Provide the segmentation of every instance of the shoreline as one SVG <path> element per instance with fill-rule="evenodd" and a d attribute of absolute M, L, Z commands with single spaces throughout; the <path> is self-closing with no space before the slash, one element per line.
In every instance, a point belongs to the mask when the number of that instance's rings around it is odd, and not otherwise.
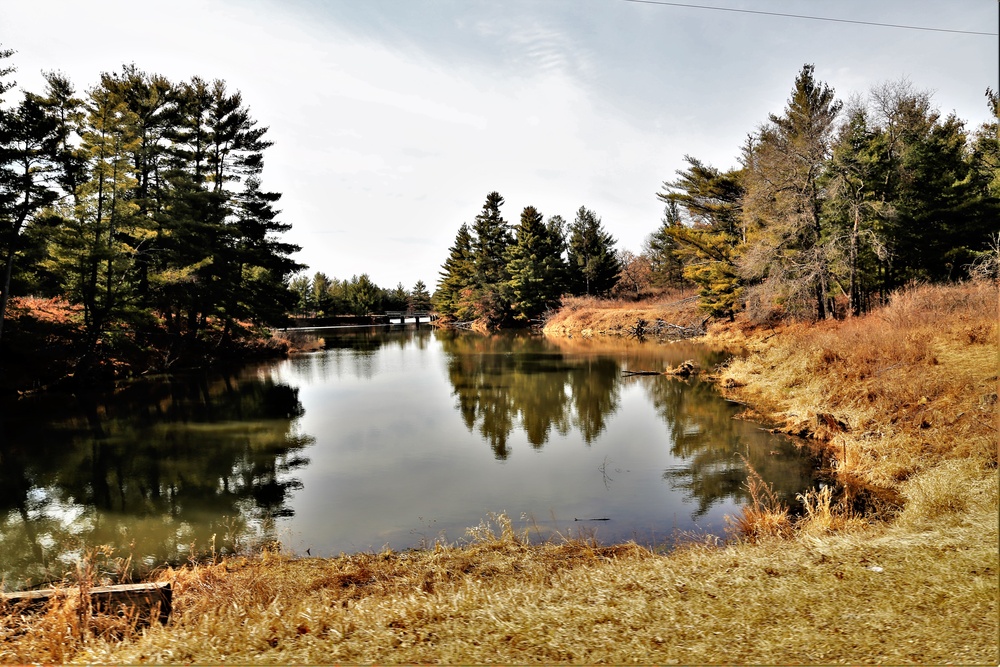
<path fill-rule="evenodd" d="M 53 627 L 68 621 L 82 636 L 56 647 L 52 640 L 0 645 L 3 662 L 219 662 L 631 662 L 855 662 L 995 664 L 1000 658 L 998 495 L 996 432 L 997 291 L 995 286 L 918 287 L 900 296 L 889 306 L 864 318 L 757 329 L 740 324 L 711 325 L 705 341 L 747 349 L 713 378 L 720 391 L 785 432 L 804 435 L 827 454 L 830 465 L 847 490 L 838 497 L 823 491 L 805 493 L 806 517 L 793 524 L 761 491 L 734 525 L 743 531 L 730 543 L 689 543 L 661 556 L 634 544 L 600 545 L 580 539 L 530 546 L 503 515 L 486 518 L 462 546 L 437 545 L 421 552 L 360 553 L 322 560 L 269 551 L 160 572 L 155 579 L 174 585 L 174 615 L 168 626 L 148 628 L 125 643 L 82 626 L 70 603 L 35 619 L 8 622 Z M 872 488 L 892 491 L 900 504 L 864 495 Z M 597 314 L 576 308 L 592 330 Z M 627 316 L 619 312 L 617 325 L 623 332 Z"/>

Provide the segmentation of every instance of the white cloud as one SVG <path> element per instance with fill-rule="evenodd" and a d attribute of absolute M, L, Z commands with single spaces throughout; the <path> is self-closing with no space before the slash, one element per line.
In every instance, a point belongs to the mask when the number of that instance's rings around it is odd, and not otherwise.
<path fill-rule="evenodd" d="M 570 219 L 581 204 L 595 210 L 622 245 L 636 251 L 663 214 L 655 194 L 689 153 L 722 168 L 733 166 L 744 137 L 771 112 L 780 113 L 799 69 L 806 61 L 844 97 L 878 82 L 908 74 L 916 87 L 938 90 L 934 100 L 945 112 L 955 109 L 974 126 L 986 118 L 985 87 L 996 87 L 996 38 L 947 36 L 615 2 L 592 2 L 583 13 L 577 1 L 424 3 L 381 0 L 378 4 L 297 0 L 130 2 L 123 0 L 1 0 L 0 43 L 18 50 L 19 81 L 29 90 L 41 89 L 40 70 L 63 69 L 83 89 L 127 61 L 179 81 L 194 75 L 225 79 L 243 98 L 276 145 L 266 154 L 265 187 L 282 192 L 282 219 L 294 225 L 288 240 L 304 247 L 300 260 L 340 278 L 365 272 L 382 285 L 433 283 L 459 225 L 477 215 L 488 191 L 497 190 L 508 199 L 503 214 L 514 223 L 526 204 Z M 837 5 L 838 16 L 907 23 L 937 17 L 939 6 L 930 0 L 890 0 L 880 3 L 847 0 Z M 948 24 L 972 21 L 972 30 L 996 23 L 996 4 L 955 3 Z M 776 0 L 775 12 L 798 7 L 785 0 Z"/>

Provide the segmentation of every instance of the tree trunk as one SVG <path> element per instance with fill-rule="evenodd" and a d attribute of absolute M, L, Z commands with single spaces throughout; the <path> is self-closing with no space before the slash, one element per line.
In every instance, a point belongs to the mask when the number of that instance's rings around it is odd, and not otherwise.
<path fill-rule="evenodd" d="M 13 233 L 11 237 L 7 255 L 5 259 L 3 283 L 0 293 L 0 340 L 2 340 L 2 336 L 6 310 L 9 298 L 9 293 L 12 276 L 12 271 L 16 250 L 16 244 L 23 226 L 27 218 L 27 212 L 29 208 L 30 198 L 30 190 L 26 189 L 24 197 L 24 207 L 18 219 L 13 227 Z"/>
<path fill-rule="evenodd" d="M 854 222 L 850 240 L 850 276 L 848 312 L 855 316 L 860 315 L 859 289 L 857 283 L 857 248 L 859 229 L 859 222 L 860 214 L 859 210 L 855 206 L 854 215 Z"/>
<path fill-rule="evenodd" d="M 12 243 L 5 260 L 3 285 L 0 294 L 0 341 L 2 341 L 2 336 L 5 318 L 6 309 L 9 298 L 9 294 L 15 250 Z"/>

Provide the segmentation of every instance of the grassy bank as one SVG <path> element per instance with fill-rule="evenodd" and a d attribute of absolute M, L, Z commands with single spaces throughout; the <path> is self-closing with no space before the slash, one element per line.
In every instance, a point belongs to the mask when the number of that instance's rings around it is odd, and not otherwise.
<path fill-rule="evenodd" d="M 707 318 L 697 309 L 697 296 L 693 290 L 666 293 L 655 298 L 640 301 L 622 300 L 604 300 L 592 297 L 573 297 L 566 299 L 561 309 L 546 320 L 544 328 L 547 335 L 562 337 L 629 336 L 639 320 L 649 323 L 660 321 L 686 329 L 700 329 Z"/>
<path fill-rule="evenodd" d="M 470 530 L 466 544 L 410 553 L 359 554 L 332 559 L 297 559 L 273 552 L 159 573 L 175 585 L 174 615 L 168 626 L 143 629 L 80 614 L 73 598 L 37 616 L 5 611 L 0 638 L 0 662 L 205 662 L 320 663 L 338 662 L 553 663 L 927 663 L 997 664 L 1000 659 L 997 448 L 998 296 L 993 285 L 921 288 L 899 295 L 888 308 L 854 320 L 760 330 L 735 324 L 710 328 L 709 339 L 740 345 L 750 352 L 721 372 L 719 385 L 782 429 L 811 437 L 846 490 L 835 494 L 809 494 L 807 518 L 794 525 L 765 499 L 734 520 L 747 530 L 730 544 L 697 543 L 661 557 L 635 545 L 600 546 L 577 540 L 532 547 L 501 515 Z M 598 315 L 579 307 L 560 321 L 564 332 L 591 329 Z"/>

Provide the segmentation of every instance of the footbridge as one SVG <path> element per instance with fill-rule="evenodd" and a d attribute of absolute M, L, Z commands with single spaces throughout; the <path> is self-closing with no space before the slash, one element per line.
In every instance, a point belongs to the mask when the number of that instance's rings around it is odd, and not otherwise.
<path fill-rule="evenodd" d="M 430 311 L 386 311 L 382 318 L 386 324 L 412 324 L 429 323 L 433 321 L 436 317 L 434 313 Z"/>

